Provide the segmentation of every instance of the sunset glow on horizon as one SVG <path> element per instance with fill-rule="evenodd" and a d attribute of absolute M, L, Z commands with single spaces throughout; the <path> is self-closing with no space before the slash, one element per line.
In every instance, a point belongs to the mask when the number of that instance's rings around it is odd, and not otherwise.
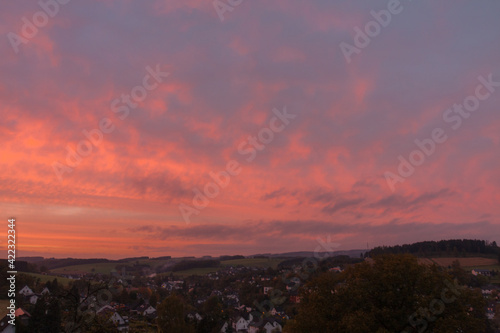
<path fill-rule="evenodd" d="M 33 16 L 43 10 L 37 2 L 5 2 L 1 4 L 0 129 L 0 208 L 4 220 L 16 217 L 16 256 L 95 258 L 225 255 L 315 251 L 319 239 L 330 239 L 343 250 L 434 240 L 462 238 L 500 241 L 500 39 L 499 2 L 487 1 L 479 5 L 464 0 L 439 2 L 402 0 L 397 7 L 390 0 L 359 3 L 344 1 L 245 1 L 224 11 L 209 1 L 133 1 L 101 0 L 61 4 L 45 24 L 34 25 Z M 384 9 L 390 16 L 376 16 Z"/>

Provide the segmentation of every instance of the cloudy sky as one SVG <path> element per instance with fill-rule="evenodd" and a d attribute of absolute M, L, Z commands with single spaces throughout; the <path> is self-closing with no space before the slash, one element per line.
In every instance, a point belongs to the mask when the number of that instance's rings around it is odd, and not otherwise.
<path fill-rule="evenodd" d="M 0 210 L 4 219 L 17 217 L 17 256 L 100 257 L 211 255 L 298 251 L 314 251 L 326 239 L 339 244 L 339 250 L 454 238 L 500 239 L 500 107 L 500 2 L 492 0 L 476 1 L 375 1 L 287 0 L 91 1 L 45 0 L 45 10 L 35 1 L 3 1 L 0 5 L 0 158 Z"/>

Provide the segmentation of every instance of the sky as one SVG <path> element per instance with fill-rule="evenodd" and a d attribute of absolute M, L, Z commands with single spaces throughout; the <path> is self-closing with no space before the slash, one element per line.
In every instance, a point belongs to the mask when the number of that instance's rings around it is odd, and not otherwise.
<path fill-rule="evenodd" d="M 133 0 L 43 1 L 3 1 L 0 5 L 0 207 L 7 235 L 7 218 L 16 217 L 16 256 L 125 258 L 135 256 L 190 256 L 360 249 L 430 240 L 474 238 L 500 242 L 500 108 L 500 2 L 492 0 L 476 1 L 454 0 L 436 1 L 228 0 L 204 1 Z"/>

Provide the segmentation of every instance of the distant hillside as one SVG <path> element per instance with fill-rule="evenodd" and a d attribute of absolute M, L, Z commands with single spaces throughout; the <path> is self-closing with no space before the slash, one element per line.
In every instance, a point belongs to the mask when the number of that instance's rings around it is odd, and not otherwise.
<path fill-rule="evenodd" d="M 495 242 L 490 242 L 482 240 L 462 239 L 451 239 L 453 240 L 430 241 L 419 242 L 411 244 L 407 244 L 394 246 L 386 246 L 376 247 L 367 253 L 371 257 L 382 254 L 394 254 L 409 253 L 419 257 L 462 257 L 479 256 L 497 258 L 500 254 L 500 249 Z"/>
<path fill-rule="evenodd" d="M 215 267 L 219 267 L 220 265 L 220 261 L 218 260 L 184 260 L 176 264 L 170 269 L 174 272 L 192 269 L 199 268 Z"/>
<path fill-rule="evenodd" d="M 19 257 L 18 260 L 26 262 L 24 266 L 28 264 L 36 265 L 39 269 L 43 267 L 50 271 L 55 270 L 59 272 L 61 268 L 69 267 L 73 270 L 78 270 L 80 265 L 84 271 L 89 267 L 94 267 L 97 271 L 101 271 L 100 266 L 93 266 L 96 264 L 101 264 L 105 267 L 104 271 L 108 271 L 110 267 L 115 268 L 115 264 L 130 264 L 139 262 L 143 265 L 148 265 L 155 270 L 159 265 L 159 260 L 163 263 L 161 268 L 157 272 L 172 270 L 172 266 L 180 261 L 197 261 L 193 263 L 187 265 L 195 265 L 197 268 L 209 265 L 206 261 L 215 259 L 208 256 L 201 258 L 190 257 L 174 258 L 170 256 L 165 256 L 154 258 L 150 258 L 146 256 L 139 257 L 125 258 L 116 260 L 101 258 L 80 259 L 76 258 L 54 258 L 32 257 Z M 346 251 L 323 252 L 303 251 L 295 252 L 258 254 L 249 256 L 235 255 L 223 255 L 218 258 L 221 261 L 234 261 L 241 260 L 245 263 L 245 258 L 263 258 L 280 259 L 316 257 L 321 258 L 331 257 L 343 255 L 354 258 L 358 258 L 368 250 L 348 250 Z M 36 270 L 24 268 L 24 271 L 36 271 Z"/>
<path fill-rule="evenodd" d="M 328 252 L 319 252 L 317 253 L 313 251 L 307 251 L 291 252 L 276 254 L 269 254 L 271 253 L 263 254 L 259 254 L 248 256 L 251 257 L 259 257 L 282 258 L 289 258 L 304 257 L 304 258 L 311 257 L 318 257 L 322 258 L 329 257 L 344 255 L 354 258 L 359 258 L 361 254 L 365 254 L 368 250 L 353 249 L 355 250 L 338 251 Z"/>
<path fill-rule="evenodd" d="M 50 270 L 63 267 L 77 265 L 88 264 L 105 263 L 112 262 L 112 260 L 104 259 L 77 259 L 73 258 L 57 259 L 51 258 L 35 262 L 37 266 L 41 267 L 44 266 Z"/>
<path fill-rule="evenodd" d="M 37 257 L 33 256 L 35 257 L 17 257 L 16 259 L 21 261 L 25 261 L 29 263 L 36 263 L 44 260 L 44 257 Z"/>
<path fill-rule="evenodd" d="M 121 262 L 119 263 L 127 262 L 143 260 L 149 260 L 150 258 L 146 256 L 140 256 L 142 257 L 137 257 L 125 258 L 112 261 L 113 262 Z"/>

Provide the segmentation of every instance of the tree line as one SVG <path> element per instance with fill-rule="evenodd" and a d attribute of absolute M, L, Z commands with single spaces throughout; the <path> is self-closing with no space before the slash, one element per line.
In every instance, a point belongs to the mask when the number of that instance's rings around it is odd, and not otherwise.
<path fill-rule="evenodd" d="M 468 239 L 451 239 L 453 240 L 429 241 L 419 242 L 411 244 L 398 245 L 394 246 L 383 246 L 377 247 L 368 252 L 367 256 L 372 257 L 383 254 L 413 254 L 419 257 L 436 256 L 447 256 L 451 255 L 458 256 L 466 256 L 471 254 L 485 256 L 500 256 L 500 250 L 495 241 L 489 242 L 484 240 Z"/>

